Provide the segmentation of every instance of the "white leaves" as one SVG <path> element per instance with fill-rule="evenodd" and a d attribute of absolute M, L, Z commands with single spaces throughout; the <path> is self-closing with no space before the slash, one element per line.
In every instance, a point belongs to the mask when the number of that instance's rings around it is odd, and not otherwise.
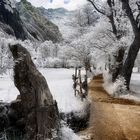
<path fill-rule="evenodd" d="M 125 79 L 124 78 L 120 76 L 113 84 L 112 79 L 112 77 L 110 73 L 106 71 L 104 74 L 104 84 L 103 85 L 106 91 L 112 96 L 119 97 L 120 95 L 124 95 L 127 94 L 127 89 L 125 83 Z"/>

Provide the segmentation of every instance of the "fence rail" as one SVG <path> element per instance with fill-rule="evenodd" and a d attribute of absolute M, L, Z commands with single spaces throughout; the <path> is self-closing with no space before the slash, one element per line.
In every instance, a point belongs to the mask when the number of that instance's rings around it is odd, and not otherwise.
<path fill-rule="evenodd" d="M 73 82 L 73 87 L 75 95 L 75 96 L 79 96 L 83 102 L 83 99 L 86 99 L 86 97 L 88 93 L 88 84 L 87 80 L 88 82 L 87 77 L 87 70 L 84 76 L 84 80 L 83 80 L 81 72 L 81 69 L 75 68 L 75 74 L 72 75 L 72 77 L 74 84 Z"/>

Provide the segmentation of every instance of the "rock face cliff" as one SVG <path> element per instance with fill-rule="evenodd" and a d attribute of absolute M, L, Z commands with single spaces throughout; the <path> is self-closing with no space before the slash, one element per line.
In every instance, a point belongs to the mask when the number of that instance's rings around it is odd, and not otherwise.
<path fill-rule="evenodd" d="M 27 35 L 24 29 L 23 24 L 19 16 L 19 14 L 15 7 L 15 4 L 11 2 L 14 2 L 10 0 L 1 0 L 0 3 L 0 27 L 7 33 L 11 35 L 13 35 L 17 37 L 19 40 L 19 38 L 23 40 L 27 38 Z"/>
<path fill-rule="evenodd" d="M 44 40 L 42 41 L 48 40 L 52 40 L 54 42 L 58 42 L 62 40 L 62 36 L 57 26 L 53 23 L 46 18 L 48 17 L 46 17 L 42 14 L 38 8 L 36 8 L 33 6 L 26 0 L 21 0 L 21 2 L 17 3 L 16 6 L 19 12 L 22 22 L 24 23 L 25 27 L 30 34 L 32 36 L 38 40 Z"/>
<path fill-rule="evenodd" d="M 22 1 L 18 3 L 14 3 L 14 0 L 1 0 L 0 3 L 0 28 L 5 32 L 16 37 L 16 38 L 24 40 L 26 39 L 43 41 L 48 40 L 55 42 L 53 43 L 58 42 L 62 40 L 62 36 L 57 26 L 50 21 L 36 8 L 31 5 L 31 3 L 30 3 L 25 0 L 20 0 Z"/>

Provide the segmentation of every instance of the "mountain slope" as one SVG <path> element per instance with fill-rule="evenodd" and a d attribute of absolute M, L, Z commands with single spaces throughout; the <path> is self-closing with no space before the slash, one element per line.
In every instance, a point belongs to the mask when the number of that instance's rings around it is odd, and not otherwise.
<path fill-rule="evenodd" d="M 68 42 L 74 38 L 75 38 L 75 32 L 77 32 L 77 27 L 75 26 L 76 24 L 74 19 L 75 15 L 75 11 L 69 11 L 63 8 L 50 9 L 46 9 L 42 7 L 39 7 L 38 10 L 47 18 L 59 27 L 60 32 L 62 33 L 63 37 L 64 40 L 68 40 L 66 41 Z"/>
<path fill-rule="evenodd" d="M 19 12 L 21 18 L 27 30 L 30 34 L 32 36 L 38 40 L 44 40 L 42 41 L 48 40 L 52 40 L 53 42 L 57 42 L 61 40 L 62 38 L 62 36 L 57 26 L 51 22 L 45 17 L 43 15 L 39 10 L 31 5 L 31 3 L 30 3 L 25 0 L 21 0 L 21 2 L 17 3 L 16 6 Z"/>
<path fill-rule="evenodd" d="M 49 8 L 51 9 L 46 9 L 42 7 L 39 7 L 38 10 L 45 16 L 50 20 L 53 21 L 55 19 L 63 19 L 64 17 L 65 16 L 69 16 L 72 12 L 73 14 L 73 11 L 69 11 L 64 8 L 59 8 L 53 9 Z"/>
<path fill-rule="evenodd" d="M 23 40 L 27 38 L 27 35 L 23 27 L 23 25 L 18 13 L 14 5 L 10 0 L 1 0 L 0 3 L 0 26 L 6 33 L 16 36 L 16 37 L 21 39 Z"/>
<path fill-rule="evenodd" d="M 14 36 L 18 39 L 25 40 L 25 39 L 29 39 L 34 41 L 37 40 L 41 41 L 50 40 L 54 42 L 58 42 L 62 40 L 62 36 L 57 26 L 51 22 L 43 15 L 41 13 L 38 9 L 32 6 L 31 3 L 30 3 L 25 0 L 23 0 L 15 5 L 14 0 L 0 0 L 0 30 Z"/>

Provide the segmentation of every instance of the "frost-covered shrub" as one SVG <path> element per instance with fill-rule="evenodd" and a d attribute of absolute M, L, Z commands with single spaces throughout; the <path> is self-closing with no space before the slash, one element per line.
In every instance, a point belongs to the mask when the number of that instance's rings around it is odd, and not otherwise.
<path fill-rule="evenodd" d="M 34 61 L 37 67 L 41 67 L 46 68 L 46 67 L 49 68 L 62 68 L 63 66 L 63 61 L 59 58 L 55 58 L 49 57 L 44 59 L 40 58 L 34 60 Z"/>
<path fill-rule="evenodd" d="M 61 139 L 64 140 L 81 140 L 81 138 L 73 132 L 74 131 L 67 126 L 65 126 L 67 125 L 63 123 L 65 122 L 61 122 L 62 124 L 61 131 L 60 129 L 61 133 Z"/>
<path fill-rule="evenodd" d="M 127 94 L 126 82 L 124 78 L 125 77 L 121 77 L 121 75 L 115 82 L 113 85 L 114 87 L 114 94 L 115 96 L 119 96 L 122 95 Z"/>
<path fill-rule="evenodd" d="M 62 68 L 62 64 L 63 66 L 62 62 L 63 63 L 61 59 L 57 58 L 53 58 L 49 57 L 50 58 L 47 58 L 45 67 L 52 68 Z"/>
<path fill-rule="evenodd" d="M 0 74 L 2 74 L 6 72 L 8 68 L 9 70 L 13 65 L 13 63 L 11 62 L 13 62 L 11 58 L 11 56 L 8 45 L 11 41 L 12 44 L 12 40 L 10 39 L 8 39 L 3 36 L 3 37 L 0 38 Z"/>
<path fill-rule="evenodd" d="M 78 67 L 82 67 L 81 63 L 78 61 L 72 59 L 68 59 L 70 60 L 67 60 L 67 67 L 70 68 Z"/>
<path fill-rule="evenodd" d="M 120 76 L 113 84 L 112 80 L 112 76 L 107 70 L 106 73 L 105 71 L 103 75 L 104 79 L 104 84 L 103 85 L 105 89 L 109 94 L 113 96 L 118 97 L 121 95 L 127 94 L 127 90 L 125 82 L 125 79 L 124 78 Z"/>

